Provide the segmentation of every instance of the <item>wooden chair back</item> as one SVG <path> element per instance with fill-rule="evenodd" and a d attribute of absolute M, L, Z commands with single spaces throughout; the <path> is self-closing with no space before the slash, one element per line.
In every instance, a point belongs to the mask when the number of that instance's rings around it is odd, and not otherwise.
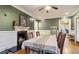
<path fill-rule="evenodd" d="M 40 36 L 40 32 L 38 30 L 36 33 L 36 36 Z"/>
<path fill-rule="evenodd" d="M 66 34 L 62 34 L 61 36 L 60 43 L 60 54 L 64 53 L 63 52 L 63 49 L 65 40 Z"/>
<path fill-rule="evenodd" d="M 58 49 L 59 47 L 60 49 L 60 41 L 62 33 L 63 32 L 59 32 L 57 38 Z"/>
<path fill-rule="evenodd" d="M 28 38 L 33 38 L 34 36 L 33 32 L 29 32 L 28 34 Z"/>

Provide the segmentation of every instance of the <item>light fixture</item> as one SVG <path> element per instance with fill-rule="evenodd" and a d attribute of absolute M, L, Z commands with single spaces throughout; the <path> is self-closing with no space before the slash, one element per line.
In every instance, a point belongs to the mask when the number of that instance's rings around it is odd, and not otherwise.
<path fill-rule="evenodd" d="M 48 14 L 49 10 L 51 10 L 53 8 L 49 6 L 46 6 L 45 9 Z"/>
<path fill-rule="evenodd" d="M 44 9 L 47 13 L 52 9 L 57 10 L 58 8 L 54 6 L 48 5 L 43 7 L 42 7 L 38 10 L 40 11 Z"/>
<path fill-rule="evenodd" d="M 45 9 L 47 11 L 51 10 L 51 7 L 50 6 L 46 6 Z"/>

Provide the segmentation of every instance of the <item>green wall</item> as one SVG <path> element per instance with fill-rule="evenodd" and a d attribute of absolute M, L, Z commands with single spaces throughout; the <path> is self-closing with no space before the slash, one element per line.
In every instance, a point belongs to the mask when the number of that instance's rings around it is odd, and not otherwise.
<path fill-rule="evenodd" d="M 39 29 L 42 30 L 49 30 L 51 26 L 57 26 L 58 28 L 58 22 L 60 18 L 54 18 L 52 19 L 47 19 L 43 21 L 42 20 L 39 24 Z"/>
<path fill-rule="evenodd" d="M 21 14 L 25 16 L 26 16 L 26 18 L 28 22 L 27 21 L 27 26 L 29 26 L 31 30 L 32 28 L 33 30 L 34 26 L 33 27 L 34 23 L 30 21 L 30 17 L 32 17 L 24 13 L 13 7 L 8 5 L 0 5 L 0 31 L 5 31 L 14 30 L 12 26 L 12 22 L 15 20 L 18 26 L 19 24 L 19 15 Z M 7 16 L 4 15 L 6 12 Z"/>
<path fill-rule="evenodd" d="M 50 19 L 46 19 L 45 21 L 41 21 L 39 24 L 39 30 L 50 30 L 50 27 L 53 26 L 57 26 L 57 28 L 59 24 L 58 21 L 62 18 L 54 18 Z M 73 26 L 74 28 L 74 21 L 73 17 L 75 16 L 69 16 L 71 17 L 67 17 L 71 19 L 71 30 Z"/>
<path fill-rule="evenodd" d="M 31 27 L 30 28 L 30 29 L 34 29 L 34 22 L 30 20 L 30 17 L 32 17 L 26 14 L 11 6 L 7 5 L 0 5 L 0 31 L 5 31 L 14 30 L 12 26 L 12 23 L 14 19 L 17 23 L 18 26 L 19 24 L 19 15 L 21 14 L 25 16 L 27 21 L 27 26 Z M 39 24 L 39 29 L 42 30 L 49 30 L 50 28 L 50 26 L 57 26 L 58 28 L 58 22 L 60 18 L 54 18 L 50 19 L 46 19 L 45 21 L 41 21 Z M 71 19 L 71 28 L 74 27 L 74 21 L 73 17 L 75 16 L 68 17 Z M 5 12 L 7 15 L 8 16 L 4 16 Z"/>
<path fill-rule="evenodd" d="M 74 25 L 74 15 L 68 18 L 72 19 L 71 20 L 71 30 L 75 30 L 73 29 Z"/>

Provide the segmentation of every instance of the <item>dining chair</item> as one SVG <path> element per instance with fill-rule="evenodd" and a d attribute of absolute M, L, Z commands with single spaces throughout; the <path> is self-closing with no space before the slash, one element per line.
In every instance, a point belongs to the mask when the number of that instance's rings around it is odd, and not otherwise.
<path fill-rule="evenodd" d="M 57 37 L 56 35 L 57 40 L 57 44 L 59 49 L 60 49 L 60 43 L 62 32 L 60 32 L 59 32 Z M 54 51 L 43 50 L 43 54 L 56 54 L 56 52 Z"/>
<path fill-rule="evenodd" d="M 62 35 L 62 32 L 59 32 L 58 35 L 56 35 L 58 48 L 60 49 L 60 43 Z M 57 53 L 53 51 L 43 50 L 43 54 L 55 54 Z"/>
<path fill-rule="evenodd" d="M 60 49 L 60 54 L 64 53 L 63 52 L 63 49 L 65 40 L 66 34 L 62 33 L 60 41 L 60 46 L 59 51 Z"/>
<path fill-rule="evenodd" d="M 60 41 L 62 33 L 63 32 L 59 32 L 58 34 L 59 35 L 55 37 L 57 37 L 57 43 L 59 49 L 60 47 Z"/>
<path fill-rule="evenodd" d="M 40 32 L 38 30 L 36 33 L 36 36 L 40 36 Z"/>
<path fill-rule="evenodd" d="M 30 48 L 29 47 L 25 47 L 25 51 L 27 55 L 28 54 L 30 53 Z"/>
<path fill-rule="evenodd" d="M 41 53 L 40 49 L 32 47 L 28 47 L 30 46 L 26 47 L 26 49 L 25 49 L 27 54 L 31 52 L 31 50 L 34 54 L 35 51 L 38 55 L 39 54 Z M 28 35 L 28 37 L 29 39 L 34 37 L 34 36 L 33 32 L 29 32 Z M 36 35 L 39 36 L 41 34 L 38 32 L 36 32 Z"/>
<path fill-rule="evenodd" d="M 34 37 L 34 36 L 33 32 L 29 32 L 28 35 L 28 37 L 29 39 Z"/>

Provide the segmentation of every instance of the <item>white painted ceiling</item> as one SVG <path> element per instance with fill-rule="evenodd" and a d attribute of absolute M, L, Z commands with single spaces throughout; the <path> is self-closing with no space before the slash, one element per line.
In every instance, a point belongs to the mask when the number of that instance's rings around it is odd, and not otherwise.
<path fill-rule="evenodd" d="M 45 19 L 54 18 L 66 16 L 70 16 L 74 14 L 78 11 L 79 7 L 79 5 L 52 5 L 58 7 L 58 10 L 51 9 L 47 14 L 46 11 L 44 9 L 40 11 L 38 10 L 44 6 L 46 5 L 15 5 L 13 6 L 24 12 L 37 19 Z"/>

